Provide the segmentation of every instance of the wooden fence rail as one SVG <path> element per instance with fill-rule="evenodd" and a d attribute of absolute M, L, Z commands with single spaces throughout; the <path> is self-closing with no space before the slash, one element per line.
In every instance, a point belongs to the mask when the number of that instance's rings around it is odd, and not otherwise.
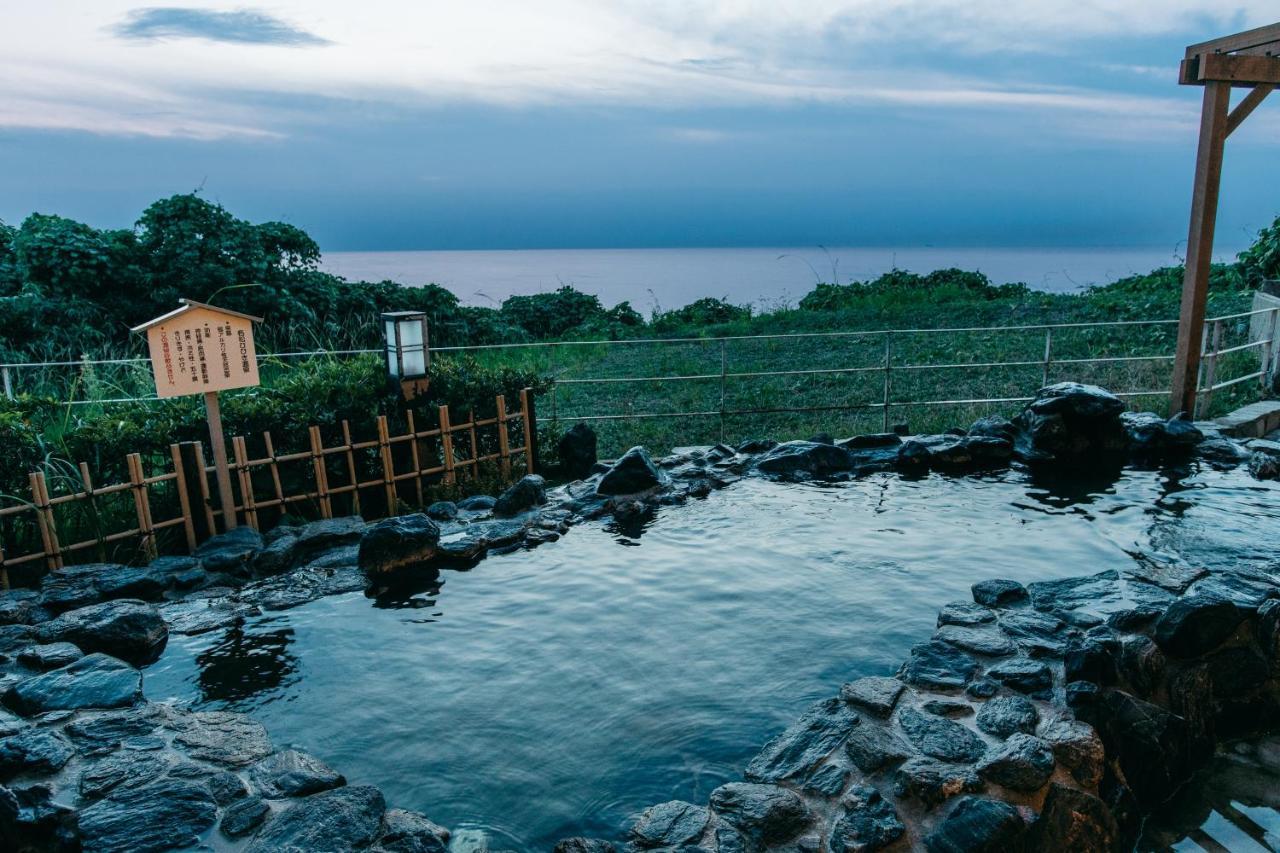
<path fill-rule="evenodd" d="M 308 449 L 279 454 L 270 432 L 262 433 L 263 455 L 252 457 L 246 436 L 232 437 L 232 478 L 237 521 L 257 529 L 266 515 L 277 520 L 300 503 L 322 518 L 335 517 L 335 503 L 369 519 L 396 513 L 401 504 L 423 505 L 427 486 L 436 483 L 453 485 L 463 478 L 475 478 L 491 462 L 507 481 L 513 474 L 513 460 L 520 456 L 521 469 L 533 472 L 536 460 L 534 411 L 531 390 L 520 391 L 521 409 L 509 413 L 504 396 L 495 397 L 495 416 L 452 422 L 448 406 L 439 406 L 437 426 L 420 430 L 412 412 L 407 413 L 407 432 L 393 435 L 386 416 L 376 418 L 376 438 L 354 442 L 349 422 L 341 422 L 342 444 L 325 447 L 319 426 L 308 428 Z M 217 470 L 206 461 L 201 442 L 169 445 L 166 472 L 146 475 L 141 454 L 127 455 L 128 482 L 94 487 L 87 464 L 79 463 L 79 488 L 51 497 L 46 475 L 39 471 L 29 474 L 31 500 L 0 508 L 0 587 L 9 588 L 9 569 L 42 563 L 47 571 L 59 571 L 69 562 L 106 561 L 111 543 L 135 541 L 138 555 L 148 560 L 156 557 L 159 533 L 179 527 L 188 553 L 225 525 L 211 486 Z M 103 520 L 103 499 L 115 495 L 132 495 L 133 510 L 126 529 L 110 531 Z M 4 525 L 33 524 L 38 536 L 11 536 L 14 541 L 31 540 L 40 549 L 18 554 L 6 553 Z M 70 526 L 64 518 L 72 511 L 81 512 L 95 532 L 91 538 L 65 544 L 61 533 Z M 301 477 L 283 477 L 282 466 L 301 466 Z M 512 446 L 512 422 L 517 422 L 519 446 Z M 168 500 L 155 500 L 155 489 L 165 488 Z M 482 443 L 480 435 L 492 430 L 495 440 Z M 361 468 L 376 472 L 372 478 L 360 479 Z M 285 484 L 299 485 L 301 490 L 289 495 Z M 483 454 L 486 444 L 497 449 Z M 342 482 L 330 482 L 336 472 Z"/>

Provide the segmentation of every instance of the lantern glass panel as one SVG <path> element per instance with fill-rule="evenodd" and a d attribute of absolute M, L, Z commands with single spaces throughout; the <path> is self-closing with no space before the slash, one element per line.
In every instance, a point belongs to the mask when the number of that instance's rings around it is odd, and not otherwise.
<path fill-rule="evenodd" d="M 387 357 L 387 367 L 389 376 L 393 379 L 398 379 L 398 368 L 395 350 L 396 346 L 395 337 L 395 321 L 389 319 L 384 321 L 385 341 L 385 349 Z"/>
<path fill-rule="evenodd" d="M 402 361 L 405 377 L 423 376 L 426 372 L 425 355 L 425 349 L 423 345 L 422 324 L 421 318 L 408 319 L 399 322 L 400 329 Z"/>

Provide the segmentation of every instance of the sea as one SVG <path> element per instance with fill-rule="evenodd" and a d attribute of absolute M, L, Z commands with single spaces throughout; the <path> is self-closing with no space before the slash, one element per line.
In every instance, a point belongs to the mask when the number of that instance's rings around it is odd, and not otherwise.
<path fill-rule="evenodd" d="M 1163 246 L 1078 248 L 807 247 L 777 248 L 684 248 L 325 252 L 323 268 L 351 280 L 391 280 L 411 287 L 433 282 L 452 291 L 464 304 L 496 306 L 509 296 L 542 293 L 567 285 L 598 296 L 607 307 L 626 301 L 642 313 L 679 307 L 703 297 L 715 297 L 765 310 L 794 305 L 819 282 L 845 282 L 873 279 L 895 267 L 920 273 L 952 267 L 983 272 L 995 283 L 1020 282 L 1047 292 L 1072 292 L 1164 266 L 1180 264 L 1182 244 Z M 1221 250 L 1217 259 L 1231 260 L 1235 251 Z"/>

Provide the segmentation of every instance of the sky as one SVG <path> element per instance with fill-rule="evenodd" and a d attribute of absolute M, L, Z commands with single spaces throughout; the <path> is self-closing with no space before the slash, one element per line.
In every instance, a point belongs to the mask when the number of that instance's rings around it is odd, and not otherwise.
<path fill-rule="evenodd" d="M 156 198 L 196 190 L 248 220 L 285 220 L 305 228 L 328 250 L 705 246 L 1170 246 L 1184 242 L 1201 90 L 1175 83 L 1185 45 L 1276 20 L 1273 0 L 905 0 L 446 0 L 321 0 L 150 6 L 112 0 L 50 0 L 6 5 L 0 36 L 0 220 L 16 224 L 33 211 L 66 215 L 102 227 L 127 227 Z M 1280 212 L 1280 101 L 1278 97 L 1256 113 L 1229 141 L 1218 245 L 1240 247 Z"/>

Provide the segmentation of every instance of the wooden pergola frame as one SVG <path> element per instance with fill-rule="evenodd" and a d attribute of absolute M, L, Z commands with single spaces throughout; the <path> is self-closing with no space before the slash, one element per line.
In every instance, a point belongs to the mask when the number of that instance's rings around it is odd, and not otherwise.
<path fill-rule="evenodd" d="M 1199 143 L 1194 180 L 1187 253 L 1171 399 L 1171 414 L 1194 413 L 1198 387 L 1208 285 L 1220 187 L 1225 141 L 1280 82 L 1280 23 L 1189 46 L 1181 66 L 1179 83 L 1204 87 Z M 1232 110 L 1230 106 L 1231 89 L 1237 87 L 1251 89 Z"/>

